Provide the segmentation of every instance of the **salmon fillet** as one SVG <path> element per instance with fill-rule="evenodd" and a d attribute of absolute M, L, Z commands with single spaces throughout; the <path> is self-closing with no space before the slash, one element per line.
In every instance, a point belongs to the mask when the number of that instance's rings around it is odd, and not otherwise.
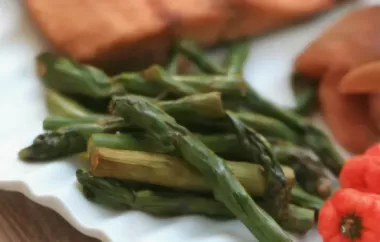
<path fill-rule="evenodd" d="M 170 45 L 176 40 L 184 38 L 194 40 L 204 46 L 210 46 L 222 41 L 233 40 L 238 38 L 261 34 L 284 25 L 310 16 L 335 6 L 336 0 L 209 0 L 140 0 L 136 1 L 120 0 L 99 0 L 95 1 L 87 0 L 26 0 L 27 7 L 32 17 L 41 31 L 59 52 L 82 62 L 91 64 L 108 69 L 112 67 L 124 69 L 128 67 L 140 68 L 153 63 L 163 63 L 166 59 Z"/>

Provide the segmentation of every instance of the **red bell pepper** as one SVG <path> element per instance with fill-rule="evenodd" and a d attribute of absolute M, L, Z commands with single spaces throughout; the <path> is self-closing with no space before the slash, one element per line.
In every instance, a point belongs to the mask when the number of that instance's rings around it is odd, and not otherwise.
<path fill-rule="evenodd" d="M 366 155 L 362 155 L 360 156 L 356 156 L 346 161 L 346 162 L 341 171 L 339 179 L 342 188 L 352 188 L 360 191 L 365 192 L 380 194 L 380 156 Z"/>
<path fill-rule="evenodd" d="M 322 237 L 324 242 L 380 242 L 380 196 L 375 194 L 363 193 L 353 189 L 348 188 L 338 190 L 324 205 L 321 209 L 319 215 L 318 229 Z"/>

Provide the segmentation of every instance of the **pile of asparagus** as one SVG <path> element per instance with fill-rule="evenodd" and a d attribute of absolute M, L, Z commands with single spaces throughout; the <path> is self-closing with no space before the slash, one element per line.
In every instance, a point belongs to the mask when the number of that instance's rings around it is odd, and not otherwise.
<path fill-rule="evenodd" d="M 154 65 L 140 72 L 129 72 L 111 76 L 92 66 L 80 64 L 70 59 L 49 53 L 40 54 L 37 58 L 38 72 L 46 88 L 46 103 L 52 116 L 46 117 L 42 125 L 46 132 L 36 137 L 31 145 L 18 152 L 21 159 L 29 162 L 48 161 L 67 156 L 79 154 L 90 161 L 90 170 L 78 170 L 76 175 L 86 198 L 105 206 L 122 209 L 135 209 L 161 216 L 172 216 L 184 214 L 199 214 L 222 218 L 238 218 L 261 241 L 292 241 L 282 229 L 303 233 L 314 226 L 315 214 L 332 190 L 328 169 L 338 175 L 342 165 L 342 160 L 324 133 L 296 112 L 307 110 L 313 96 L 308 89 L 296 110 L 286 110 L 276 106 L 266 100 L 247 84 L 242 75 L 243 68 L 248 52 L 248 41 L 230 44 L 224 65 L 213 63 L 193 42 L 183 41 L 175 45 L 170 63 L 165 67 Z M 182 57 L 198 68 L 198 72 L 193 73 L 181 72 L 178 63 Z"/>

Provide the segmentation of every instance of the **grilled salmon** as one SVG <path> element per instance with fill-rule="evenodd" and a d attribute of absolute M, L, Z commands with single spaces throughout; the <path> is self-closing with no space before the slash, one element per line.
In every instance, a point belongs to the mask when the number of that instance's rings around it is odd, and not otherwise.
<path fill-rule="evenodd" d="M 211 46 L 219 42 L 232 40 L 243 37 L 258 35 L 298 20 L 305 18 L 333 7 L 339 1 L 333 0 L 202 0 L 140 0 L 136 1 L 120 0 L 67 0 L 63 1 L 55 0 L 26 0 L 27 6 L 30 13 L 39 28 L 46 37 L 61 54 L 65 54 L 79 61 L 105 68 L 112 66 L 126 68 L 127 66 L 142 67 L 154 62 L 161 63 L 165 61 L 168 51 L 173 41 L 186 38 L 194 40 L 206 47 Z"/>

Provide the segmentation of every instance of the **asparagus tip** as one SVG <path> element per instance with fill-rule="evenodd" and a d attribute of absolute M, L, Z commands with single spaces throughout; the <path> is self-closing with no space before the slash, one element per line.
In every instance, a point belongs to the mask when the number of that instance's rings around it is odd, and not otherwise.
<path fill-rule="evenodd" d="M 18 154 L 19 159 L 26 161 L 28 161 L 33 160 L 34 156 L 34 154 L 33 150 L 30 145 L 29 147 L 24 148 L 19 151 Z"/>

